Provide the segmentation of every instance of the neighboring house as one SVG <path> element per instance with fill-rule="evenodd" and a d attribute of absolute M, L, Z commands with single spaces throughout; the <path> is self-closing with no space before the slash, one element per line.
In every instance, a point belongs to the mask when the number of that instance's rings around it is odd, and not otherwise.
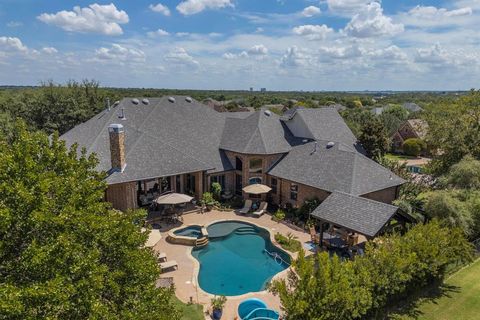
<path fill-rule="evenodd" d="M 212 182 L 219 182 L 223 188 L 246 198 L 250 196 L 243 193 L 242 188 L 249 184 L 262 183 L 270 186 L 272 190 L 267 199 L 276 205 L 298 207 L 307 199 L 317 196 L 322 202 L 336 192 L 371 201 L 389 204 L 395 199 L 404 180 L 359 152 L 356 138 L 334 108 L 292 109 L 281 117 L 270 111 L 264 109 L 254 112 L 218 112 L 188 97 L 176 96 L 141 100 L 126 98 L 110 110 L 105 110 L 86 122 L 77 126 L 62 136 L 68 146 L 76 143 L 86 148 L 88 153 L 96 153 L 99 160 L 98 170 L 108 172 L 106 198 L 119 211 L 138 207 L 143 204 L 139 198 L 155 189 L 160 193 L 171 191 L 193 194 L 198 200 L 210 187 Z M 377 211 L 386 208 L 385 216 L 391 214 L 391 206 L 378 205 Z M 340 216 L 344 213 L 340 203 L 337 209 Z"/>
<path fill-rule="evenodd" d="M 412 138 L 425 139 L 428 132 L 428 124 L 425 120 L 419 119 L 409 119 L 401 125 L 397 131 L 391 136 L 393 150 L 396 152 L 403 152 L 402 147 L 405 140 Z"/>
<path fill-rule="evenodd" d="M 414 103 L 405 103 L 401 106 L 405 109 L 411 113 L 418 112 L 420 112 L 424 110 L 418 105 Z"/>

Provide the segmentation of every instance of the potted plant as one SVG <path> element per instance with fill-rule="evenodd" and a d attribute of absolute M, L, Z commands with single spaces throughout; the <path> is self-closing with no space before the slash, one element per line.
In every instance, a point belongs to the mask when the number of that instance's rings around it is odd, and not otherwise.
<path fill-rule="evenodd" d="M 228 299 L 224 296 L 217 297 L 215 296 L 212 300 L 211 298 L 212 312 L 212 318 L 215 320 L 220 320 L 222 316 L 223 310 L 223 308 L 227 300 Z"/>
<path fill-rule="evenodd" d="M 211 211 L 216 202 L 214 198 L 213 197 L 212 193 L 208 192 L 204 192 L 202 196 L 202 204 L 206 206 L 206 210 L 209 211 Z"/>

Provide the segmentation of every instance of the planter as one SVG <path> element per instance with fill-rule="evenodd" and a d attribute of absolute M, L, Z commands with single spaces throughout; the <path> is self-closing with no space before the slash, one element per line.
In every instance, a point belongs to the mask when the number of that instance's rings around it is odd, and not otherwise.
<path fill-rule="evenodd" d="M 223 310 L 221 309 L 213 309 L 212 315 L 212 319 L 216 320 L 220 320 L 222 316 Z"/>

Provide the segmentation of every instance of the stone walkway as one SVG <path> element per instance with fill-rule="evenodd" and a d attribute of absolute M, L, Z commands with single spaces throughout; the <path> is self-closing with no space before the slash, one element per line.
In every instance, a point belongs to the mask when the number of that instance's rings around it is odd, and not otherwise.
<path fill-rule="evenodd" d="M 199 262 L 190 255 L 192 248 L 193 247 L 168 243 L 166 240 L 168 230 L 178 227 L 179 225 L 164 227 L 160 230 L 162 234 L 162 238 L 153 249 L 158 252 L 165 252 L 169 260 L 176 260 L 178 264 L 178 269 L 165 271 L 162 273 L 162 277 L 173 277 L 176 290 L 177 297 L 184 302 L 192 301 L 204 305 L 204 310 L 210 309 L 210 300 L 213 296 L 203 291 L 197 284 L 197 277 L 199 266 Z M 310 234 L 295 230 L 283 224 L 272 221 L 271 216 L 266 214 L 259 218 L 247 216 L 239 215 L 231 211 L 223 212 L 213 210 L 204 214 L 194 213 L 183 215 L 183 226 L 194 224 L 205 225 L 215 221 L 224 220 L 233 220 L 244 221 L 256 224 L 270 231 L 272 240 L 274 242 L 273 236 L 277 231 L 284 235 L 291 233 L 295 235 L 302 244 L 310 241 Z M 266 291 L 256 293 L 249 293 L 241 296 L 229 297 L 224 309 L 222 319 L 232 320 L 237 316 L 237 308 L 240 302 L 246 298 L 255 297 L 259 298 L 265 301 L 270 308 L 280 311 L 280 303 L 279 298 Z M 287 270 L 275 275 L 275 278 L 286 276 Z M 295 258 L 297 254 L 290 254 Z"/>

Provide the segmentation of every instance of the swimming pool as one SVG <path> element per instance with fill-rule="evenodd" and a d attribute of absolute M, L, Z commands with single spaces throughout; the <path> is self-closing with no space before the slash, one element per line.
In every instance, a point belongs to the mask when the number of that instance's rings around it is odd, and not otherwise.
<path fill-rule="evenodd" d="M 210 294 L 232 296 L 265 290 L 266 285 L 274 275 L 288 268 L 290 261 L 290 257 L 287 253 L 273 245 L 270 240 L 270 236 L 268 231 L 252 224 L 235 221 L 213 223 L 207 227 L 210 242 L 206 247 L 192 249 L 192 255 L 200 262 L 200 268 L 198 276 L 198 281 L 201 288 Z"/>

